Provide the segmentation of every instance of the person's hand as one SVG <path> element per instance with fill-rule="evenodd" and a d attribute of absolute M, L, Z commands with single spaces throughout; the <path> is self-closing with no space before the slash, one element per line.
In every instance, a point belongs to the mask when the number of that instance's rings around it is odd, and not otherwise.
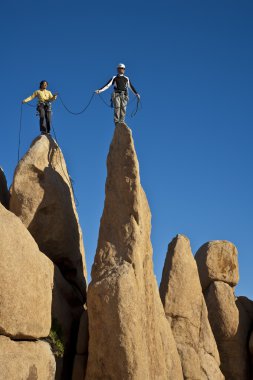
<path fill-rule="evenodd" d="M 57 93 L 52 96 L 54 97 L 52 98 L 57 99 L 58 93 Z"/>
<path fill-rule="evenodd" d="M 95 93 L 98 94 L 99 94 L 99 90 L 95 90 Z"/>
<path fill-rule="evenodd" d="M 140 99 L 140 94 L 136 94 L 136 95 L 138 99 L 139 101 Z"/>
<path fill-rule="evenodd" d="M 22 103 L 23 105 L 25 102 L 25 100 L 23 100 Z"/>

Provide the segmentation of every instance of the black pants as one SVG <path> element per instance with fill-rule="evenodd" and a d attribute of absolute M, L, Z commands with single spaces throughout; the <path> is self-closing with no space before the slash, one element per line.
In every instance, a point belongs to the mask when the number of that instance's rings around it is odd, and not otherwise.
<path fill-rule="evenodd" d="M 37 109 L 38 113 L 39 111 L 40 121 L 40 131 L 44 133 L 50 133 L 51 127 L 51 105 L 44 103 L 39 103 Z"/>

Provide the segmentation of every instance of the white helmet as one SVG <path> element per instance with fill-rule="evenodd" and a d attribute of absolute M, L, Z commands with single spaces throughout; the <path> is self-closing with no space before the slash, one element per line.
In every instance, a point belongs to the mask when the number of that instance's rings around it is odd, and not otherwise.
<path fill-rule="evenodd" d="M 118 68 L 124 68 L 125 70 L 125 65 L 123 63 L 119 63 L 117 67 Z"/>

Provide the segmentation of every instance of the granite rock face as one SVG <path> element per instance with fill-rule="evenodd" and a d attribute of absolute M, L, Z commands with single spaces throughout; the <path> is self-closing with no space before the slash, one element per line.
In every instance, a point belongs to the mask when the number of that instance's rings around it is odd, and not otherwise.
<path fill-rule="evenodd" d="M 86 380 L 94 379 L 161 379 L 183 379 L 180 361 L 170 326 L 165 316 L 153 271 L 152 254 L 152 248 L 150 239 L 151 223 L 151 216 L 146 196 L 140 184 L 139 167 L 131 132 L 125 124 L 117 124 L 107 159 L 107 174 L 105 204 L 101 220 L 97 250 L 92 270 L 92 279 L 88 291 L 89 351 Z"/>
<path fill-rule="evenodd" d="M 235 300 L 234 290 L 227 284 L 220 281 L 214 281 L 207 289 L 205 292 L 205 296 L 206 302 L 208 306 L 209 312 L 209 316 L 214 332 L 215 330 L 216 340 L 218 336 L 225 338 L 229 338 L 233 337 L 236 333 L 238 328 L 239 322 L 239 312 L 236 305 Z"/>
<path fill-rule="evenodd" d="M 82 303 L 86 301 L 86 273 L 82 232 L 79 223 L 75 205 L 73 191 L 71 182 L 61 150 L 54 140 L 49 136 L 44 135 L 35 139 L 31 145 L 30 149 L 20 161 L 15 171 L 10 202 L 10 210 L 18 216 L 31 233 L 38 245 L 41 251 L 47 255 L 59 268 L 62 274 L 68 282 L 72 284 L 79 296 Z"/>
<path fill-rule="evenodd" d="M 196 379 L 200 380 L 205 379 L 212 380 L 224 378 L 219 368 L 220 362 L 219 356 L 215 340 L 209 323 L 207 310 L 202 291 L 197 268 L 196 263 L 192 254 L 189 239 L 183 235 L 177 235 L 169 245 L 164 266 L 160 288 L 160 293 L 166 316 L 171 325 L 174 338 L 175 338 L 182 365 L 184 377 L 186 379 Z"/>
<path fill-rule="evenodd" d="M 0 278 L 0 334 L 6 335 L 16 339 L 34 339 L 48 336 L 50 331 L 51 323 L 52 292 L 53 284 L 54 267 L 50 260 L 40 251 L 33 238 L 19 219 L 15 215 L 8 211 L 0 204 Z"/>
<path fill-rule="evenodd" d="M 49 345 L 45 342 L 40 341 L 30 342 L 22 341 L 24 342 L 14 341 L 4 336 L 0 336 L 0 380 L 54 380 L 55 378 L 55 360 Z"/>
<path fill-rule="evenodd" d="M 201 247 L 197 252 L 195 256 L 196 261 L 198 266 L 199 274 L 201 283 L 204 290 L 214 281 L 221 281 L 226 283 L 232 286 L 236 286 L 239 281 L 238 258 L 238 253 L 236 248 L 231 242 L 218 240 L 214 241 L 208 242 Z"/>

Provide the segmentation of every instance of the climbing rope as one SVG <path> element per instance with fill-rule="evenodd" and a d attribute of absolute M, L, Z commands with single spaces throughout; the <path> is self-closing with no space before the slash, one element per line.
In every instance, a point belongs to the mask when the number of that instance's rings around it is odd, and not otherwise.
<path fill-rule="evenodd" d="M 140 108 L 142 108 L 142 106 L 141 102 L 139 98 L 137 98 L 136 108 L 132 111 L 131 116 L 132 118 L 136 115 Z"/>
<path fill-rule="evenodd" d="M 87 110 L 91 103 L 95 95 L 93 92 L 87 104 L 82 110 L 78 112 L 74 112 L 69 109 L 65 104 L 60 94 L 58 93 L 59 98 L 63 106 L 66 110 L 68 112 L 73 115 L 79 115 L 83 113 Z M 21 136 L 22 128 L 22 124 L 23 108 L 23 104 L 21 104 L 20 115 L 19 131 L 18 146 L 18 161 L 19 163 L 20 155 Z M 142 106 L 140 99 L 137 99 L 136 107 L 135 108 L 132 112 L 131 114 L 131 118 L 133 118 L 137 113 Z M 108 104 L 101 94 L 98 94 L 101 100 L 108 108 L 112 108 L 112 104 Z M 25 104 L 30 107 L 35 108 L 38 106 L 32 104 L 26 103 Z M 55 131 L 52 124 L 53 131 L 57 144 L 58 144 L 56 136 Z M 130 105 L 135 99 L 133 98 L 128 104 Z"/>
<path fill-rule="evenodd" d="M 140 108 L 142 108 L 142 106 L 141 102 L 139 98 L 137 98 L 137 101 L 136 108 L 132 111 L 131 116 L 132 118 L 136 115 Z M 104 104 L 109 108 L 113 108 L 113 105 L 111 101 L 111 104 L 108 104 L 104 99 L 100 93 L 98 93 L 99 97 Z M 136 99 L 134 97 L 132 100 L 128 102 L 128 106 L 129 105 Z"/>
<path fill-rule="evenodd" d="M 110 104 L 107 103 L 104 99 L 100 93 L 98 93 L 99 97 L 101 100 L 107 107 L 112 108 L 112 103 Z"/>
<path fill-rule="evenodd" d="M 18 163 L 20 159 L 20 151 L 21 141 L 22 125 L 23 109 L 23 103 L 21 103 L 20 112 L 20 119 L 19 126 L 18 143 Z M 30 107 L 35 108 L 38 106 L 32 104 L 24 103 L 25 104 Z"/>
<path fill-rule="evenodd" d="M 75 202 L 77 207 L 79 206 L 79 202 L 77 197 L 76 196 L 73 184 L 74 182 L 73 178 L 72 180 L 68 172 L 67 167 L 66 168 L 67 173 L 65 173 L 65 169 L 64 171 L 61 155 L 61 154 L 59 155 L 60 159 L 60 166 L 64 176 L 68 184 L 72 190 Z M 62 151 L 61 150 L 56 134 L 55 129 L 51 120 L 51 124 L 55 140 L 58 146 L 60 151 Z M 59 164 L 59 162 L 57 158 L 57 163 Z M 55 156 L 57 157 L 57 155 Z"/>
<path fill-rule="evenodd" d="M 59 98 L 63 106 L 66 110 L 68 112 L 73 115 L 79 115 L 83 113 L 87 110 L 91 103 L 96 93 L 94 91 L 91 96 L 88 103 L 87 104 L 82 110 L 78 112 L 74 112 L 69 109 L 64 102 L 60 94 L 58 93 Z M 131 116 L 132 118 L 136 115 L 140 108 L 141 104 L 140 99 L 137 99 L 137 102 L 136 107 L 133 112 L 132 110 Z M 112 102 L 110 105 L 109 103 L 104 99 L 100 93 L 98 93 L 100 100 L 109 108 L 113 108 Z M 133 98 L 128 104 L 130 105 L 135 99 Z"/>
<path fill-rule="evenodd" d="M 59 93 L 58 95 L 61 102 L 63 106 L 66 110 L 68 112 L 73 115 L 79 115 L 83 113 L 87 110 L 91 103 L 94 97 L 95 93 L 93 93 L 90 98 L 88 104 L 79 112 L 74 112 L 69 109 L 65 104 L 62 99 L 61 95 Z"/>
<path fill-rule="evenodd" d="M 33 104 L 28 103 L 24 103 L 28 106 L 34 108 L 38 107 L 37 106 Z"/>

